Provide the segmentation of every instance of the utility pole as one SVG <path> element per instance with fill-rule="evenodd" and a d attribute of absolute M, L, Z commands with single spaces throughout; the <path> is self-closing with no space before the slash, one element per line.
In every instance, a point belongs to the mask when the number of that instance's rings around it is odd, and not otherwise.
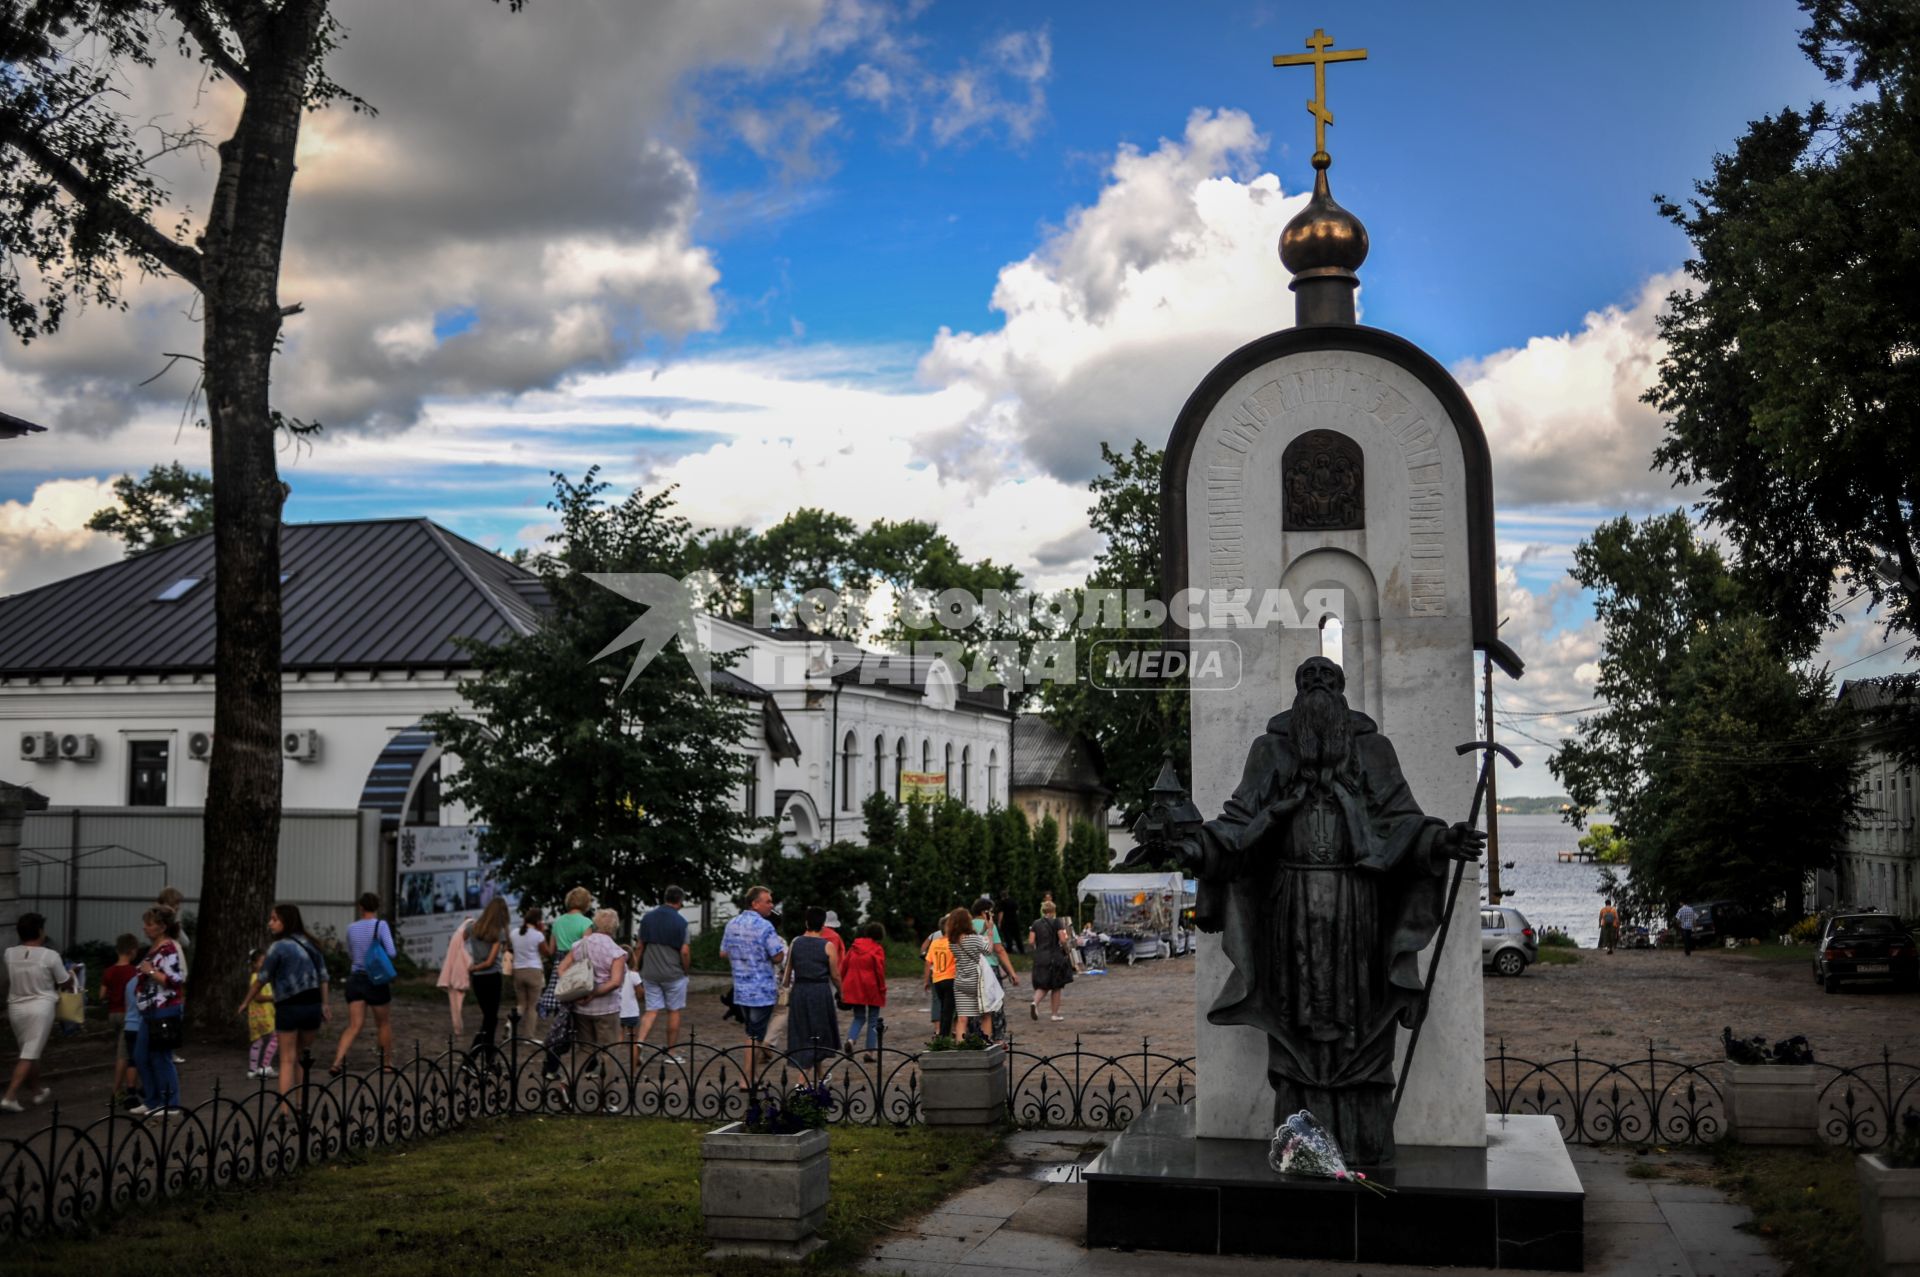
<path fill-rule="evenodd" d="M 1498 905 L 1502 897 L 1500 881 L 1501 862 L 1499 858 L 1497 783 L 1495 777 L 1498 768 L 1489 768 L 1487 772 L 1486 815 L 1488 886 L 1488 905 Z M 1483 691 L 1485 722 L 1485 739 L 1491 743 L 1494 739 L 1494 724 L 1491 658 L 1487 655 L 1483 662 Z"/>

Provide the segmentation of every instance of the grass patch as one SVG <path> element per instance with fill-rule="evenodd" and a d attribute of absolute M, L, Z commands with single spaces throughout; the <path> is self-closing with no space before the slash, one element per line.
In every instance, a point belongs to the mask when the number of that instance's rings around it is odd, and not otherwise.
<path fill-rule="evenodd" d="M 1627 1166 L 1625 1173 L 1628 1178 L 1639 1180 L 1657 1180 L 1665 1178 L 1665 1173 L 1659 1165 L 1644 1161 L 1634 1161 Z"/>
<path fill-rule="evenodd" d="M 642 1273 L 657 1277 L 710 1273 L 699 1203 L 699 1139 L 708 1124 L 609 1118 L 520 1118 L 477 1124 L 456 1134 L 308 1169 L 286 1182 L 182 1199 L 109 1222 L 95 1236 L 9 1247 L 5 1268 L 10 1277 L 83 1273 L 161 1272 L 256 1277 L 264 1264 L 279 1277 L 350 1272 L 417 1277 L 469 1277 L 484 1270 L 521 1274 Z M 873 1238 L 932 1206 L 967 1181 L 998 1145 L 994 1137 L 957 1135 L 917 1126 L 832 1129 L 832 1190 L 823 1249 L 807 1265 L 815 1270 L 846 1271 L 862 1261 Z M 792 1272 L 779 1265 L 729 1259 L 723 1267 L 732 1275 Z"/>
<path fill-rule="evenodd" d="M 1719 947 L 1701 950 L 1733 957 L 1740 957 L 1769 962 L 1791 962 L 1807 964 L 1810 971 L 1814 953 L 1813 947 L 1809 945 L 1781 945 L 1776 942 L 1728 949 Z"/>
<path fill-rule="evenodd" d="M 1581 952 L 1576 948 L 1557 947 L 1541 947 L 1538 952 L 1538 962 L 1544 965 L 1576 965 L 1582 960 Z"/>
<path fill-rule="evenodd" d="M 1757 1148 L 1725 1143 L 1714 1146 L 1715 1170 L 1719 1184 L 1754 1212 L 1757 1231 L 1773 1244 L 1795 1277 L 1850 1277 L 1870 1270 L 1862 1239 L 1858 1184 L 1854 1169 L 1855 1154 L 1844 1148 Z"/>

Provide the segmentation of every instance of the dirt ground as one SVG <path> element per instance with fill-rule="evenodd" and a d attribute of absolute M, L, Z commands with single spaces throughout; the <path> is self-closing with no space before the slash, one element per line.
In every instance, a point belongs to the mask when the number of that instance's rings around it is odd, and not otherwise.
<path fill-rule="evenodd" d="M 1567 1055 L 1577 1042 L 1584 1055 L 1617 1062 L 1645 1054 L 1650 1039 L 1661 1057 L 1692 1062 L 1720 1059 L 1720 1028 L 1729 1024 L 1739 1036 L 1806 1034 L 1821 1061 L 1852 1065 L 1878 1060 L 1884 1043 L 1897 1061 L 1920 1062 L 1920 994 L 1867 985 L 1829 996 L 1813 983 L 1809 961 L 1703 950 L 1691 957 L 1665 951 L 1583 952 L 1574 966 L 1535 965 L 1519 978 L 1484 978 L 1488 1053 L 1503 1043 L 1508 1054 L 1539 1062 Z M 1194 967 L 1190 959 L 1154 960 L 1076 979 L 1063 995 L 1063 1023 L 1027 1014 L 1028 985 L 1008 989 L 1014 1039 L 1021 1049 L 1046 1054 L 1071 1051 L 1077 1039 L 1086 1051 L 1113 1056 L 1140 1051 L 1144 1040 L 1156 1055 L 1191 1056 L 1194 1042 Z M 46 1065 L 62 1107 L 104 1110 L 111 1045 L 104 1026 L 90 1021 L 84 1033 L 51 1044 Z M 244 1047 L 188 1042 L 180 1075 L 189 1105 L 207 1098 L 217 1077 L 224 1091 L 256 1085 L 244 1077 Z M 394 1022 L 402 1056 L 443 1051 L 453 1028 L 445 1001 L 438 994 L 394 1001 Z M 916 981 L 897 979 L 889 984 L 888 1041 L 892 1047 L 914 1050 L 928 1032 L 925 995 Z M 722 1018 L 723 975 L 695 976 L 686 1024 L 703 1042 L 738 1043 L 741 1029 Z M 45 1113 L 0 1116 L 0 1136 L 39 1124 Z M 355 1046 L 351 1064 L 362 1069 L 375 1063 L 370 1032 Z M 325 1034 L 314 1052 L 323 1064 L 330 1059 L 343 1016 Z M 477 1029 L 478 1015 L 470 1000 L 465 1012 L 465 1035 Z"/>

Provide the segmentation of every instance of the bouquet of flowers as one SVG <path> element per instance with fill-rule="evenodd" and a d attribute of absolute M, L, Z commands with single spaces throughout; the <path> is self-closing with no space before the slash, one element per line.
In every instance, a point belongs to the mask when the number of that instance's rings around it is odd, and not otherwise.
<path fill-rule="evenodd" d="M 1368 1180 L 1365 1174 L 1348 1168 L 1337 1142 L 1310 1111 L 1303 1110 L 1290 1116 L 1276 1130 L 1270 1145 L 1269 1162 L 1272 1169 L 1281 1173 L 1335 1179 L 1365 1188 L 1384 1196 L 1386 1189 Z"/>

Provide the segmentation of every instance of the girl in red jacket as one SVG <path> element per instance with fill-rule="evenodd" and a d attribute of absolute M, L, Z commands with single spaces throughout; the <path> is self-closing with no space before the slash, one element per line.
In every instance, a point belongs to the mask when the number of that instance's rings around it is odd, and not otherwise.
<path fill-rule="evenodd" d="M 844 1051 L 850 1058 L 860 1038 L 863 1022 L 866 1030 L 865 1050 L 862 1057 L 867 1062 L 874 1061 L 881 1034 L 881 1011 L 887 999 L 886 957 L 884 947 L 885 930 L 877 923 L 871 923 L 862 929 L 850 948 L 842 967 L 842 998 L 851 1011 L 850 1025 Z"/>

